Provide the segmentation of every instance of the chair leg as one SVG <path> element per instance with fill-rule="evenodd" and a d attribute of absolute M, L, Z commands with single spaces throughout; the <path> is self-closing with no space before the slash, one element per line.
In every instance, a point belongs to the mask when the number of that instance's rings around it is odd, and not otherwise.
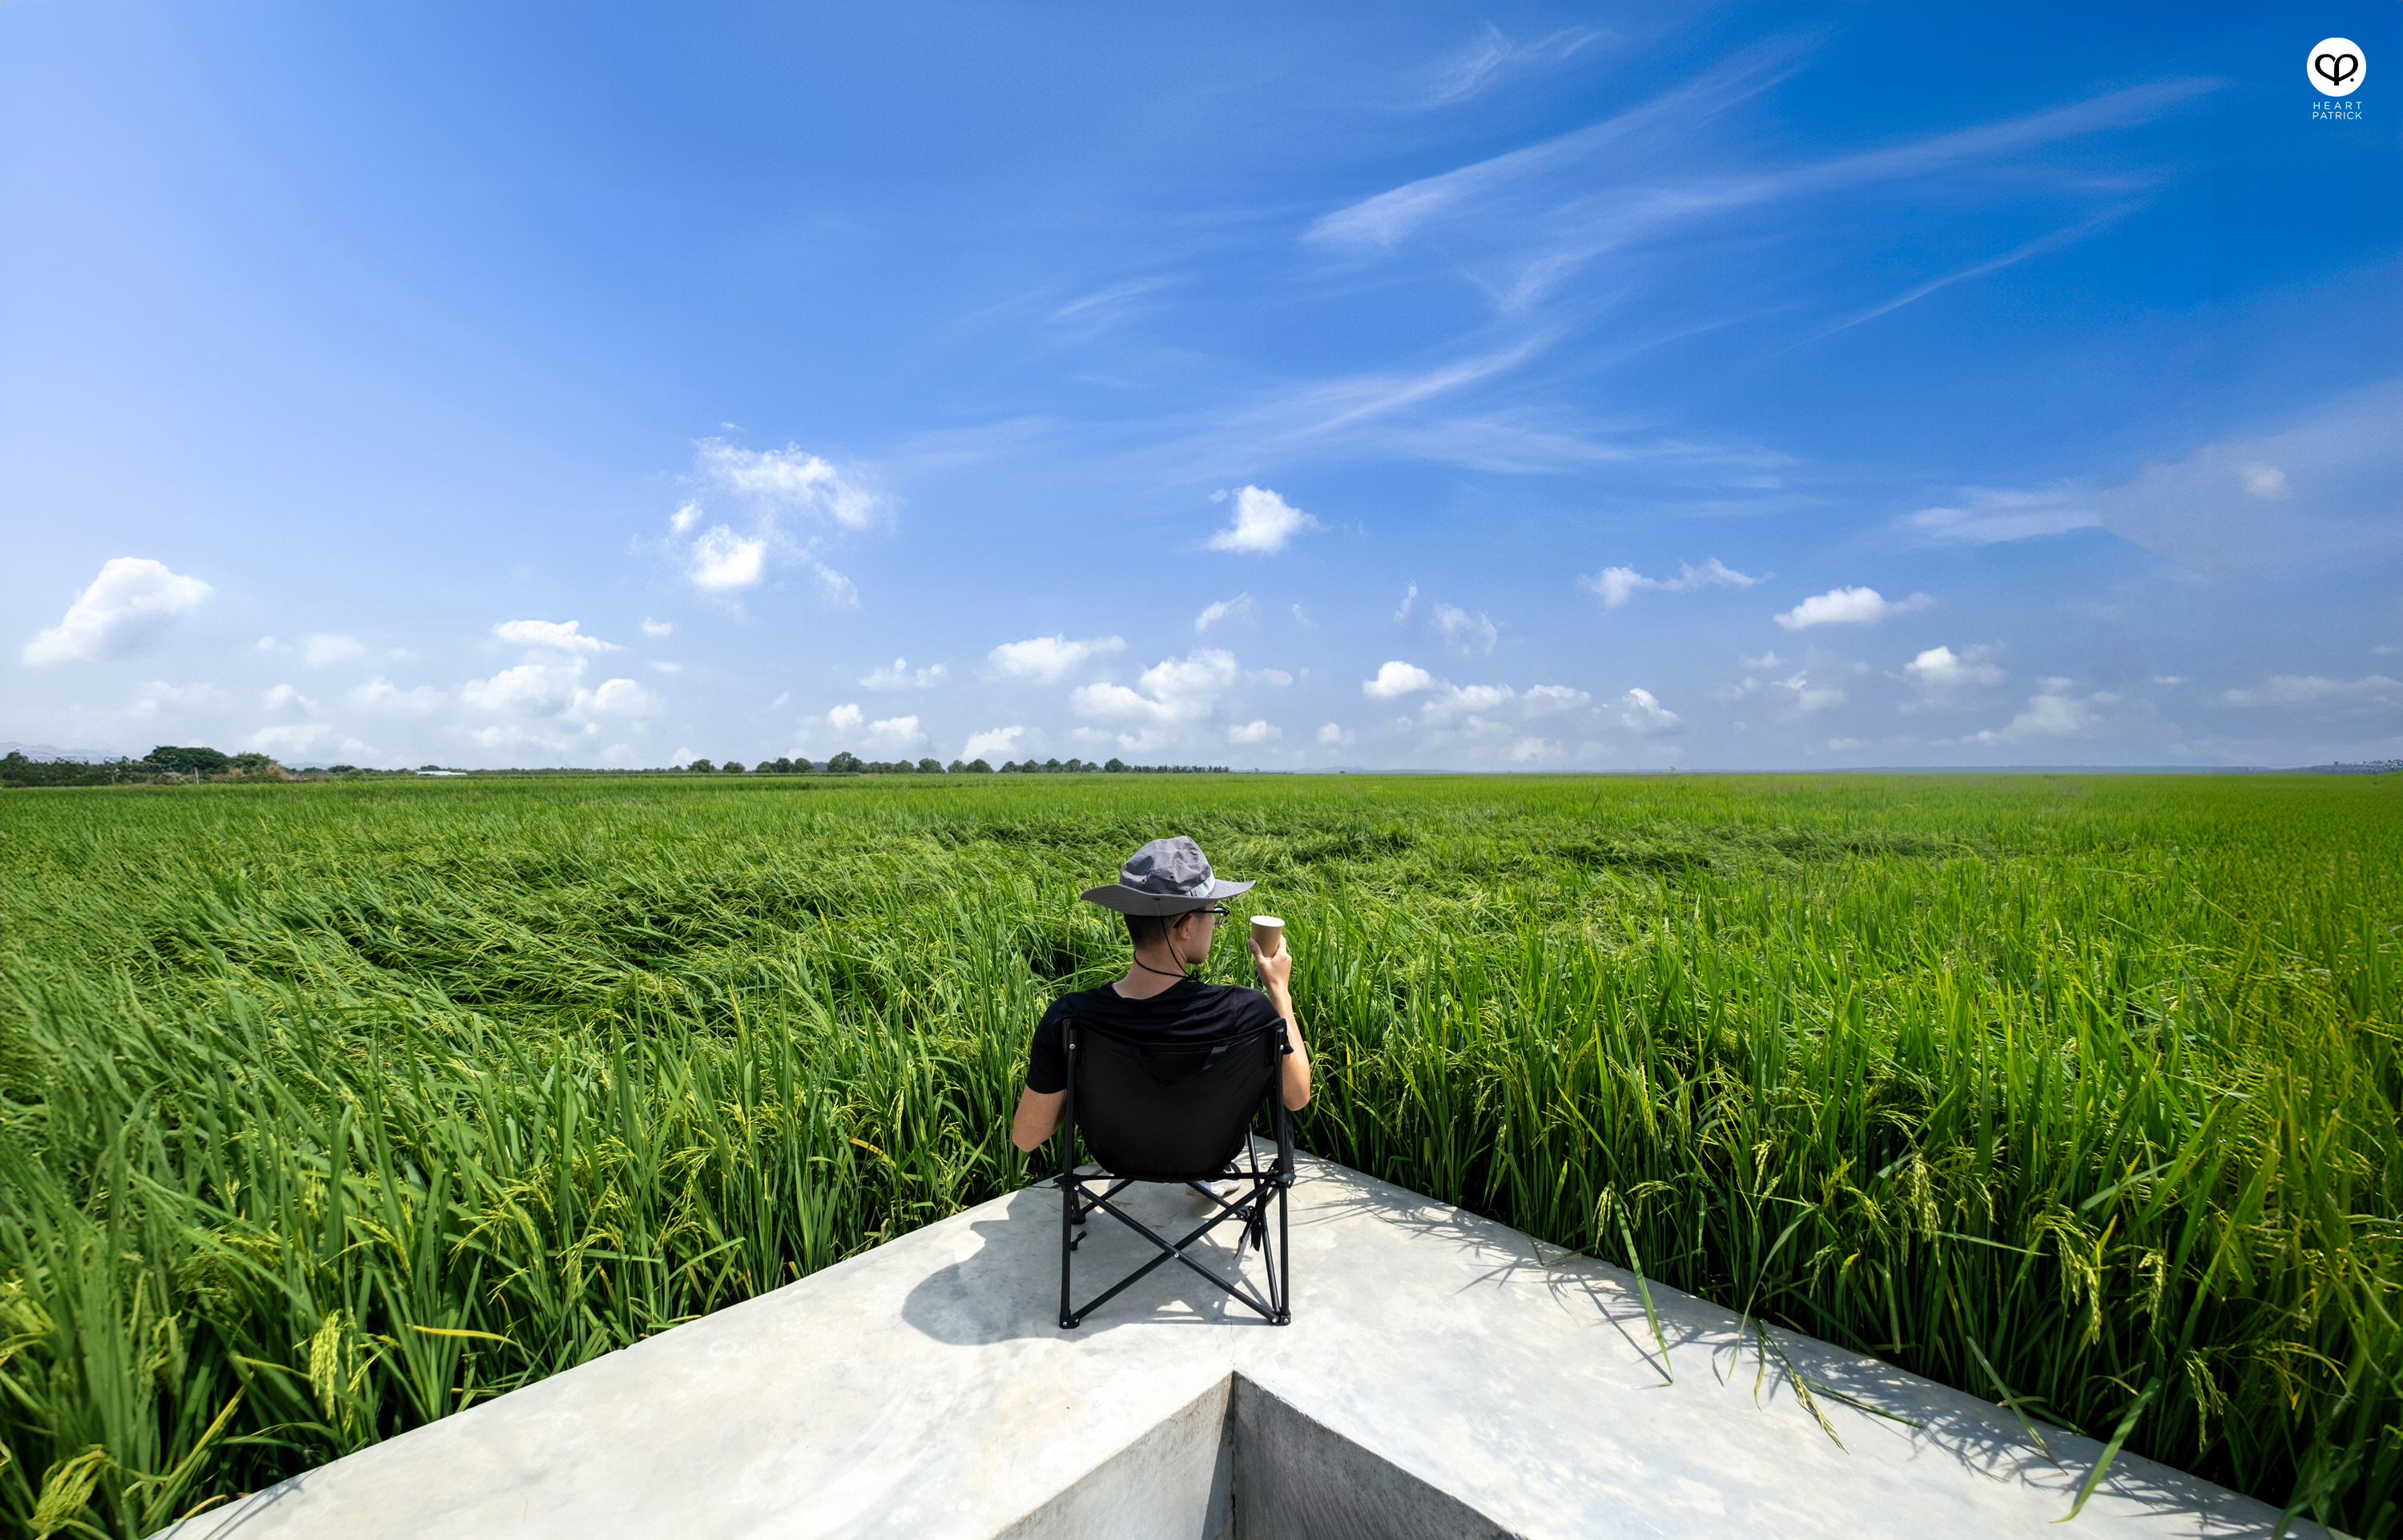
<path fill-rule="evenodd" d="M 1290 1319 L 1278 1296 L 1277 1275 L 1271 1264 L 1268 1268 L 1266 1287 L 1270 1297 L 1264 1300 L 1239 1281 L 1231 1282 L 1187 1253 L 1188 1248 L 1213 1228 L 1231 1218 L 1243 1224 L 1243 1205 L 1222 1202 L 1220 1213 L 1175 1242 L 1170 1242 L 1109 1200 L 1126 1183 L 1121 1182 L 1106 1195 L 1097 1195 L 1091 1206 L 1104 1209 L 1152 1244 L 1160 1254 L 1077 1310 L 1063 1305 L 1063 1322 L 1071 1325 L 1171 1260 L 1177 1261 L 1271 1322 L 1277 1323 L 1281 1314 Z M 1265 1202 L 1265 1194 L 1255 1193 L 1256 1200 Z"/>
<path fill-rule="evenodd" d="M 1060 1325 L 1063 1329 L 1075 1329 L 1078 1323 L 1071 1305 L 1071 1256 L 1076 1242 L 1076 1229 L 1081 1217 L 1078 1212 L 1076 1183 L 1064 1176 L 1061 1184 L 1063 1202 L 1060 1281 Z"/>
<path fill-rule="evenodd" d="M 1290 1274 L 1290 1256 L 1287 1225 L 1288 1188 L 1279 1185 L 1275 1192 L 1278 1214 L 1278 1242 L 1275 1266 L 1278 1270 L 1275 1302 L 1277 1306 L 1275 1325 L 1291 1325 Z"/>

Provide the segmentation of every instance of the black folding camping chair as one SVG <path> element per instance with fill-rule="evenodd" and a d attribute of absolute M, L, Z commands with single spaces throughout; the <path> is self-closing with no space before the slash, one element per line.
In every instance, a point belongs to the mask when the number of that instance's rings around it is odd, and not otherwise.
<path fill-rule="evenodd" d="M 1139 1042 L 1073 1018 L 1063 1025 L 1068 1067 L 1060 1184 L 1063 1196 L 1060 1322 L 1072 1330 L 1090 1313 L 1169 1260 L 1181 1263 L 1276 1325 L 1290 1324 L 1289 1261 L 1286 1245 L 1287 1194 L 1294 1178 L 1293 1124 L 1282 1094 L 1282 1058 L 1291 1051 L 1283 1021 L 1217 1040 L 1165 1046 Z M 1071 1262 L 1091 1211 L 1106 1212 L 1152 1242 L 1160 1254 L 1083 1306 L 1072 1308 Z M 1171 1242 L 1114 1200 L 1137 1181 L 1190 1186 L 1215 1205 L 1210 1218 L 1181 1239 Z M 1191 1247 L 1228 1221 L 1240 1225 L 1231 1281 L 1191 1255 Z M 1273 1164 L 1263 1171 L 1250 1131 L 1253 1116 L 1264 1096 L 1271 1105 L 1277 1149 Z M 1246 1246 L 1259 1251 L 1266 1279 L 1266 1299 L 1241 1280 Z M 1077 1171 L 1078 1133 L 1100 1172 Z M 1223 1199 L 1208 1184 L 1235 1182 L 1236 1196 Z M 1276 1233 L 1271 1244 L 1268 1211 L 1273 1200 Z"/>

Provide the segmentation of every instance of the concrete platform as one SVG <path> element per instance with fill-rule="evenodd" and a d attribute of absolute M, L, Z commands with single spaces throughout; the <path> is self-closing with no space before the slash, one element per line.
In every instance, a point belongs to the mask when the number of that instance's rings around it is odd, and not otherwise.
<path fill-rule="evenodd" d="M 321 1536 L 853 1536 L 1063 1537 L 1842 1535 L 2271 1536 L 2274 1509 L 2125 1453 L 2075 1525 L 2053 1529 L 2101 1450 L 2090 1440 L 2054 1435 L 2055 1468 L 2001 1408 L 1804 1338 L 1780 1337 L 1803 1375 L 1918 1423 L 1889 1422 L 1821 1398 L 1842 1448 L 1816 1424 L 1772 1356 L 1764 1379 L 1730 1312 L 1656 1285 L 1671 1383 L 1631 1275 L 1330 1164 L 1307 1161 L 1292 1212 L 1294 1324 L 1268 1325 L 1174 1265 L 1160 1269 L 1071 1333 L 1057 1326 L 1058 1194 L 1044 1186 L 995 1200 L 768 1295 L 284 1483 L 168 1531 L 181 1540 Z M 1080 1279 L 1111 1280 L 1148 1254 L 1133 1234 L 1100 1214 L 1078 1256 Z M 1138 1212 L 1191 1227 L 1200 1200 L 1165 1188 L 1142 1188 Z"/>

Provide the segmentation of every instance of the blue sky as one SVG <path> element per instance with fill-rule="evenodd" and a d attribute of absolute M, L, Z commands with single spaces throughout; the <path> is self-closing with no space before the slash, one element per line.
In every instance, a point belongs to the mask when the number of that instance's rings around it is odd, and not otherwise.
<path fill-rule="evenodd" d="M 1067 7 L 103 6 L 18 1 L 0 12 L 0 514 L 7 534 L 0 740 L 139 753 L 160 742 L 265 749 L 290 762 L 644 765 L 799 754 L 1518 770 L 2311 762 L 2403 755 L 2403 434 L 2401 28 L 2394 7 L 1215 7 L 1166 14 Z M 2307 85 L 2306 54 L 2338 35 L 2379 69 L 2339 117 Z"/>

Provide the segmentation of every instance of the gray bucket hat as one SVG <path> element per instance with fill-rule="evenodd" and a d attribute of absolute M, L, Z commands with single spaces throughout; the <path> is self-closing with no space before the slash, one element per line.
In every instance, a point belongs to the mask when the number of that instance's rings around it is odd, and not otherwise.
<path fill-rule="evenodd" d="M 1192 839 L 1181 836 L 1152 840 L 1125 861 L 1118 882 L 1084 890 L 1081 897 L 1126 914 L 1175 915 L 1206 907 L 1214 900 L 1243 893 L 1255 884 L 1251 881 L 1231 882 L 1215 879 L 1209 861 Z"/>

